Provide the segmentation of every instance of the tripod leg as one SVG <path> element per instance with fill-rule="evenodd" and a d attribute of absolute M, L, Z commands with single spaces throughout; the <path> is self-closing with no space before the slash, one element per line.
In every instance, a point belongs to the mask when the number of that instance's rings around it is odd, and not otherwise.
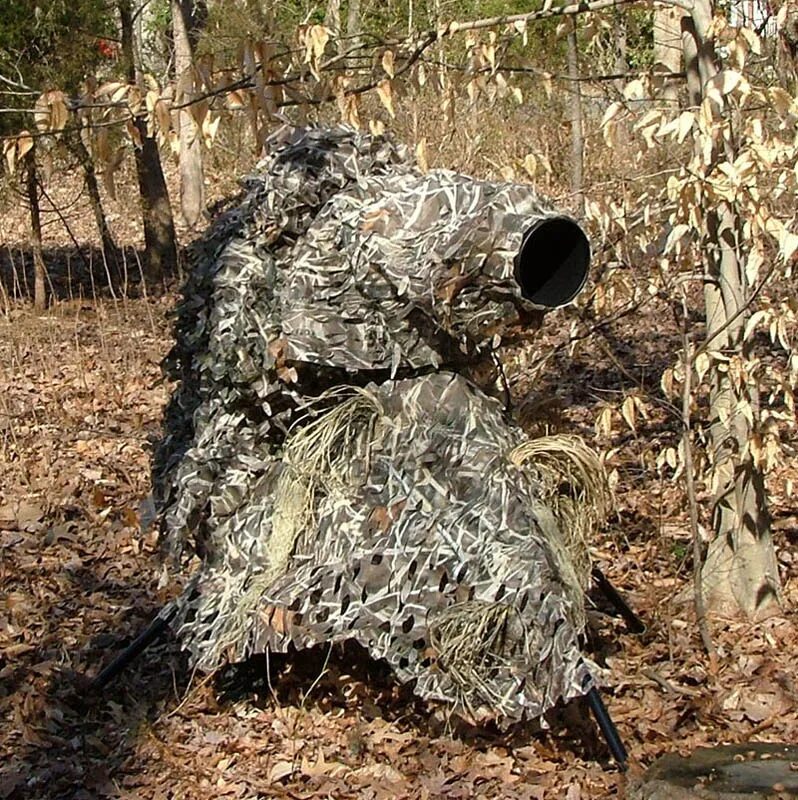
<path fill-rule="evenodd" d="M 593 579 L 600 590 L 615 608 L 624 620 L 630 633 L 637 634 L 641 634 L 645 632 L 646 626 L 640 618 L 629 606 L 614 586 L 598 567 L 593 567 L 592 572 Z"/>
<path fill-rule="evenodd" d="M 162 636 L 167 629 L 170 621 L 175 613 L 173 608 L 162 610 L 159 614 L 139 636 L 135 639 L 120 653 L 95 677 L 91 684 L 92 690 L 101 690 L 115 677 L 120 673 L 151 644 Z"/>
<path fill-rule="evenodd" d="M 618 731 L 607 710 L 595 685 L 586 693 L 586 698 L 600 730 L 606 741 L 610 751 L 622 772 L 627 770 L 628 754 L 620 738 Z"/>

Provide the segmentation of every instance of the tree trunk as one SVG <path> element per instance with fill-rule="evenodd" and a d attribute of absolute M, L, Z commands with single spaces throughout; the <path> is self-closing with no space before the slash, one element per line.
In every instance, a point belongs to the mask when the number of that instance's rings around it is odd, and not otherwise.
<path fill-rule="evenodd" d="M 779 79 L 783 87 L 793 95 L 796 91 L 796 77 L 798 77 L 798 2 L 794 0 L 770 0 L 768 6 L 778 23 L 778 35 L 774 62 Z"/>
<path fill-rule="evenodd" d="M 44 312 L 46 305 L 46 271 L 43 258 L 41 222 L 38 193 L 39 189 L 34 147 L 25 155 L 26 179 L 26 187 L 31 219 L 31 240 L 34 268 L 34 308 L 36 312 Z"/>
<path fill-rule="evenodd" d="M 118 279 L 121 262 L 119 251 L 108 224 L 101 200 L 94 164 L 88 149 L 79 132 L 70 139 L 70 145 L 80 163 L 84 173 L 84 181 L 92 210 L 100 237 L 103 259 L 109 270 L 113 270 L 113 277 Z"/>
<path fill-rule="evenodd" d="M 201 133 L 190 111 L 186 108 L 178 111 L 179 144 L 180 148 L 179 161 L 181 213 L 186 224 L 193 229 L 201 220 L 205 203 L 201 140 Z M 197 17 L 194 0 L 171 0 L 171 6 L 175 59 L 175 75 L 178 88 L 175 98 L 178 104 L 189 99 L 194 92 L 192 38 L 196 38 Z"/>
<path fill-rule="evenodd" d="M 740 406 L 747 401 L 731 380 L 729 373 L 713 367 L 710 374 L 710 450 L 715 494 L 713 510 L 713 536 L 702 571 L 702 585 L 708 610 L 726 616 L 744 616 L 755 619 L 769 614 L 780 598 L 778 568 L 770 532 L 770 525 L 763 477 L 755 465 L 750 451 L 751 425 Z M 744 335 L 750 291 L 745 274 L 740 220 L 732 201 L 721 200 L 705 211 L 704 251 L 706 255 L 704 290 L 707 349 L 722 352 L 728 356 L 746 357 Z M 692 105 L 698 106 L 704 99 L 703 88 L 719 71 L 711 29 L 713 10 L 711 0 L 696 0 L 690 17 L 682 21 L 685 59 Z M 711 161 L 733 161 L 735 156 L 728 139 L 724 142 L 721 130 L 716 129 Z M 697 154 L 701 152 L 701 139 L 696 137 Z"/>
<path fill-rule="evenodd" d="M 361 22 L 361 7 L 360 0 L 349 0 L 347 11 L 347 23 L 346 32 L 349 39 L 347 45 L 348 49 L 359 45 L 359 37 Z"/>
<path fill-rule="evenodd" d="M 442 37 L 439 37 L 436 45 L 437 57 L 439 64 L 437 78 L 438 76 L 438 88 L 441 93 L 448 90 L 448 71 L 445 66 L 445 46 Z M 434 24 L 435 30 L 440 30 L 442 22 L 442 15 L 441 0 L 434 0 L 433 10 L 434 14 Z M 451 107 L 452 123 L 453 130 L 455 125 L 454 116 L 454 107 L 453 103 Z"/>
<path fill-rule="evenodd" d="M 177 274 L 177 259 L 176 236 L 171 206 L 161 164 L 156 139 L 147 136 L 146 122 L 141 118 L 137 118 L 134 124 L 139 133 L 142 146 L 134 148 L 137 178 L 141 200 L 145 242 L 145 276 L 148 281 L 157 284 Z"/>
<path fill-rule="evenodd" d="M 582 214 L 584 206 L 583 182 L 584 168 L 584 148 L 583 115 L 581 89 L 579 79 L 577 31 L 577 23 L 575 15 L 571 20 L 567 40 L 567 56 L 569 84 L 569 112 L 571 127 L 571 189 L 574 196 L 577 212 Z"/>
<path fill-rule="evenodd" d="M 615 73 L 620 76 L 625 76 L 628 68 L 627 59 L 628 44 L 627 37 L 627 26 L 626 17 L 621 9 L 615 8 L 613 16 L 614 41 L 615 47 Z M 615 82 L 615 86 L 619 93 L 622 94 L 626 81 L 625 77 L 619 77 Z"/>
<path fill-rule="evenodd" d="M 340 0 L 328 0 L 324 22 L 325 27 L 332 31 L 337 38 L 340 34 L 341 25 L 340 18 Z"/>
<path fill-rule="evenodd" d="M 136 44 L 137 65 L 144 71 L 154 75 L 166 75 L 169 69 L 172 54 L 168 33 L 163 27 L 160 15 L 164 12 L 160 3 L 139 1 L 135 3 L 137 14 L 134 26 L 134 40 Z"/>
<path fill-rule="evenodd" d="M 668 76 L 681 72 L 682 55 L 681 18 L 685 12 L 677 6 L 657 6 L 654 11 L 654 53 L 655 69 L 661 76 L 661 87 L 657 93 L 658 97 L 675 107 L 678 103 L 679 83 L 677 79 Z"/>
<path fill-rule="evenodd" d="M 141 202 L 145 242 L 145 278 L 152 283 L 160 283 L 177 272 L 177 259 L 176 238 L 172 212 L 157 145 L 155 138 L 147 135 L 147 126 L 143 117 L 138 117 L 132 122 L 136 132 L 134 147 L 135 162 Z M 127 80 L 132 83 L 136 83 L 136 72 L 133 43 L 133 20 L 130 0 L 119 0 L 122 41 L 121 56 Z"/>

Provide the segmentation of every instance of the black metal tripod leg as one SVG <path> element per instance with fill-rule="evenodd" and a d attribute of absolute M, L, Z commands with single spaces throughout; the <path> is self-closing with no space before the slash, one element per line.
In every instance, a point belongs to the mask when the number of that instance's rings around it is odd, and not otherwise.
<path fill-rule="evenodd" d="M 120 673 L 151 644 L 162 636 L 168 628 L 169 622 L 174 615 L 174 611 L 170 608 L 168 612 L 161 612 L 137 638 L 124 650 L 120 653 L 96 676 L 91 685 L 92 690 L 99 690 L 103 688 L 115 677 Z"/>
<path fill-rule="evenodd" d="M 596 687 L 592 687 L 586 694 L 586 698 L 600 730 L 606 741 L 612 755 L 622 771 L 626 771 L 627 767 L 628 754 L 620 738 L 618 731 L 607 710 Z"/>
<path fill-rule="evenodd" d="M 641 634 L 645 632 L 646 626 L 640 618 L 629 606 L 614 586 L 598 567 L 592 568 L 592 576 L 596 585 L 614 607 L 624 620 L 630 633 L 637 634 Z"/>

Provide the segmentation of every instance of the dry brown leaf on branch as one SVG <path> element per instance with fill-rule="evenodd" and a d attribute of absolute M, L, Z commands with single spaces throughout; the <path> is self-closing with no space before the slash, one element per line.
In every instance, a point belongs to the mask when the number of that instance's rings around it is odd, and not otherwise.
<path fill-rule="evenodd" d="M 116 190 L 115 175 L 124 159 L 126 151 L 125 147 L 118 147 L 105 162 L 102 174 L 103 183 L 111 199 L 116 200 Z"/>
<path fill-rule="evenodd" d="M 141 148 L 142 144 L 142 138 L 141 134 L 136 126 L 131 120 L 126 120 L 125 126 L 128 133 L 135 147 Z"/>
<path fill-rule="evenodd" d="M 21 160 L 34 148 L 34 140 L 28 130 L 22 130 L 17 138 L 17 148 L 18 158 Z"/>
<path fill-rule="evenodd" d="M 37 129 L 41 132 L 57 132 L 63 130 L 68 120 L 68 113 L 65 94 L 59 90 L 53 90 L 44 93 L 36 100 L 34 114 L 34 118 Z"/>
<path fill-rule="evenodd" d="M 202 130 L 203 125 L 208 114 L 210 107 L 207 99 L 193 103 L 189 108 L 190 112 L 194 122 L 198 129 Z"/>
<path fill-rule="evenodd" d="M 202 128 L 203 141 L 207 149 L 211 149 L 217 134 L 221 120 L 221 116 L 210 113 L 203 119 Z"/>
<path fill-rule="evenodd" d="M 383 53 L 382 60 L 382 68 L 391 80 L 395 77 L 394 56 L 393 50 L 387 50 Z"/>
<path fill-rule="evenodd" d="M 327 44 L 330 39 L 330 30 L 323 25 L 313 25 L 304 30 L 300 29 L 300 41 L 304 41 L 305 51 L 304 62 L 310 65 L 310 70 L 315 79 L 320 81 L 320 60 L 324 53 Z"/>
<path fill-rule="evenodd" d="M 376 88 L 377 93 L 380 100 L 392 118 L 395 117 L 395 113 L 393 103 L 393 98 L 391 81 L 386 78 L 379 82 Z"/>
<path fill-rule="evenodd" d="M 17 144 L 15 139 L 8 139 L 3 144 L 3 154 L 5 159 L 9 174 L 14 174 L 16 168 L 17 158 Z"/>

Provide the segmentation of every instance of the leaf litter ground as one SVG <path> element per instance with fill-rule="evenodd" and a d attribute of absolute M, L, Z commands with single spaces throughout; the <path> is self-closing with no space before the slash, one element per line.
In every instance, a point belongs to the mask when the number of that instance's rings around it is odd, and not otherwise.
<path fill-rule="evenodd" d="M 169 389 L 161 382 L 159 362 L 169 347 L 168 301 L 142 300 L 61 304 L 42 317 L 17 308 L 0 321 L 0 780 L 0 798 L 94 798 L 419 797 L 594 798 L 623 796 L 623 779 L 607 765 L 605 751 L 578 704 L 551 717 L 548 732 L 519 727 L 508 733 L 452 725 L 393 681 L 387 670 L 353 649 L 313 652 L 227 669 L 212 678 L 190 674 L 173 640 L 155 646 L 102 693 L 91 694 L 87 679 L 124 646 L 181 587 L 162 567 L 156 532 L 149 526 L 149 458 Z M 620 622 L 597 612 L 596 656 L 607 666 L 606 699 L 634 761 L 645 766 L 661 754 L 724 742 L 794 740 L 798 725 L 798 679 L 795 675 L 798 584 L 798 530 L 794 502 L 773 491 L 776 536 L 788 610 L 757 627 L 733 622 L 713 627 L 719 654 L 717 670 L 711 673 L 688 605 L 678 598 L 689 579 L 685 506 L 680 487 L 644 468 L 651 448 L 674 437 L 667 420 L 653 417 L 635 435 L 616 433 L 613 443 L 620 484 L 616 518 L 594 549 L 598 562 L 650 626 L 643 637 L 628 635 Z M 529 401 L 529 419 L 590 436 L 597 398 L 619 388 L 618 360 L 627 371 L 656 380 L 656 363 L 670 347 L 660 333 L 649 341 L 619 326 L 600 348 L 572 361 L 557 359 L 550 370 L 550 386 L 516 387 Z M 537 345 L 550 348 L 559 342 L 556 322 Z M 772 484 L 781 486 L 793 467 L 786 465 Z"/>

